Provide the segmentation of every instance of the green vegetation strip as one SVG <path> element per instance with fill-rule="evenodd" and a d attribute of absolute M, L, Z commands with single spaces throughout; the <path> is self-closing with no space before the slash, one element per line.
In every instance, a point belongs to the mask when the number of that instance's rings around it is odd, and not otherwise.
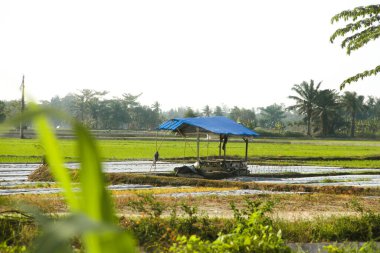
<path fill-rule="evenodd" d="M 258 164 L 283 165 L 308 165 L 335 166 L 353 168 L 380 168 L 380 145 L 376 142 L 372 141 L 306 140 L 269 141 L 259 140 L 261 142 L 253 141 L 249 147 L 249 157 L 250 163 Z M 171 159 L 184 160 L 184 156 L 188 160 L 196 156 L 196 145 L 194 141 L 169 141 L 159 139 L 157 143 L 153 140 L 98 140 L 101 156 L 104 161 L 129 160 L 151 160 L 156 150 L 156 143 L 159 150 L 161 159 Z M 0 138 L 0 163 L 36 162 L 40 162 L 45 152 L 37 140 L 31 139 L 22 140 L 9 138 Z M 65 161 L 78 161 L 78 156 L 75 146 L 75 140 L 59 140 L 58 144 L 61 151 L 65 156 Z M 206 158 L 217 155 L 218 151 L 218 142 L 201 142 L 200 149 L 200 155 Z M 245 150 L 245 145 L 241 142 L 232 142 L 227 144 L 227 155 L 240 157 L 244 156 Z"/>

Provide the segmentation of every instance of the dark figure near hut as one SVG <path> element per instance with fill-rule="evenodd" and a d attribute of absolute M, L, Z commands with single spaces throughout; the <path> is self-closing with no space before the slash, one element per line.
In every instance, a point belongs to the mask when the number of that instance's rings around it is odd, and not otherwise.
<path fill-rule="evenodd" d="M 156 171 L 156 164 L 159 159 L 159 153 L 157 150 L 154 155 L 152 166 L 151 165 L 150 172 L 153 167 Z"/>

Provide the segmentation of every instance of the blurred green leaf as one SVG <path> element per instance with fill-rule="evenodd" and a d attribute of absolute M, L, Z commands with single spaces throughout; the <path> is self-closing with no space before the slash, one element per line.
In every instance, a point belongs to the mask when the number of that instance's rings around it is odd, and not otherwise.
<path fill-rule="evenodd" d="M 106 251 L 99 251 L 102 252 L 135 252 L 133 247 L 134 243 L 130 235 L 115 226 L 111 226 L 108 224 L 91 221 L 86 215 L 78 213 L 56 220 L 38 217 L 39 220 L 46 220 L 41 225 L 43 229 L 41 236 L 37 240 L 31 252 L 46 253 L 56 252 L 61 253 L 73 252 L 70 246 L 71 239 L 77 236 L 82 236 L 90 233 L 94 235 L 100 236 L 103 238 L 102 242 L 102 248 Z M 115 246 L 114 238 L 120 241 Z"/>
<path fill-rule="evenodd" d="M 57 182 L 60 183 L 63 189 L 66 200 L 71 210 L 75 211 L 79 209 L 79 205 L 76 197 L 72 187 L 71 180 L 68 170 L 64 166 L 64 161 L 60 151 L 58 143 L 53 131 L 47 120 L 45 116 L 39 115 L 34 116 L 34 122 L 36 127 L 36 131 L 42 144 L 45 148 L 47 160 L 52 173 Z M 37 108 L 33 108 L 33 110 L 38 110 Z"/>
<path fill-rule="evenodd" d="M 98 150 L 94 140 L 87 129 L 80 124 L 75 124 L 74 129 L 78 139 L 78 143 L 79 155 L 81 164 L 80 171 L 81 199 L 81 210 L 87 214 L 87 215 L 95 220 L 113 223 L 114 221 L 114 212 L 112 203 L 108 192 L 106 188 L 105 178 L 101 168 L 101 163 Z"/>

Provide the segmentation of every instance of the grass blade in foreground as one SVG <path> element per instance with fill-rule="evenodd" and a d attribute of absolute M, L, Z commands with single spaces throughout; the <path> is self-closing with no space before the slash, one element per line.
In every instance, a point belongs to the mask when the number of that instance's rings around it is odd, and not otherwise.
<path fill-rule="evenodd" d="M 77 199 L 73 190 L 71 181 L 70 176 L 68 170 L 64 166 L 64 161 L 60 151 L 59 150 L 59 146 L 57 140 L 51 127 L 48 122 L 46 117 L 42 115 L 44 112 L 39 110 L 35 105 L 30 105 L 33 111 L 37 113 L 34 117 L 34 123 L 36 127 L 36 131 L 41 142 L 46 152 L 46 156 L 51 172 L 55 179 L 57 183 L 59 183 L 63 189 L 64 195 L 67 202 L 69 206 L 72 211 L 76 211 L 79 209 L 79 205 Z"/>
<path fill-rule="evenodd" d="M 80 174 L 81 196 L 81 210 L 92 220 L 109 224 L 113 224 L 115 221 L 115 216 L 112 202 L 109 194 L 106 188 L 105 179 L 101 169 L 101 163 L 99 153 L 95 142 L 87 129 L 80 124 L 74 122 L 74 129 L 78 139 L 79 156 L 81 163 Z M 133 245 L 133 244 L 129 236 L 124 233 L 108 233 L 94 234 L 93 232 L 85 237 L 86 245 L 90 252 L 124 252 L 126 246 L 130 252 L 134 249 L 128 245 Z"/>

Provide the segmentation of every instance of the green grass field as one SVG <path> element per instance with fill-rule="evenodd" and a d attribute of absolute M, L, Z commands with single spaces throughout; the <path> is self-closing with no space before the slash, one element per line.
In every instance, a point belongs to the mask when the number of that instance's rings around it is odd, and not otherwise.
<path fill-rule="evenodd" d="M 358 168 L 380 168 L 380 161 L 375 158 L 380 155 L 380 143 L 375 141 L 317 140 L 289 140 L 257 139 L 249 144 L 249 160 L 253 163 L 301 165 L 311 165 L 338 166 Z M 165 141 L 159 140 L 160 141 L 150 140 L 99 140 L 98 142 L 101 154 L 105 161 L 140 159 L 152 159 L 157 147 L 158 147 L 161 159 L 181 159 L 185 157 L 196 157 L 196 144 L 194 140 Z M 42 156 L 45 152 L 36 139 L 28 139 L 22 140 L 18 139 L 0 138 L 0 162 L 4 163 L 11 162 L 40 162 Z M 66 161 L 77 161 L 77 156 L 74 140 L 59 140 L 61 150 L 65 156 Z M 200 154 L 204 157 L 218 155 L 218 142 L 201 142 L 200 149 Z M 245 144 L 242 142 L 229 142 L 227 145 L 227 155 L 244 157 L 245 151 Z"/>

